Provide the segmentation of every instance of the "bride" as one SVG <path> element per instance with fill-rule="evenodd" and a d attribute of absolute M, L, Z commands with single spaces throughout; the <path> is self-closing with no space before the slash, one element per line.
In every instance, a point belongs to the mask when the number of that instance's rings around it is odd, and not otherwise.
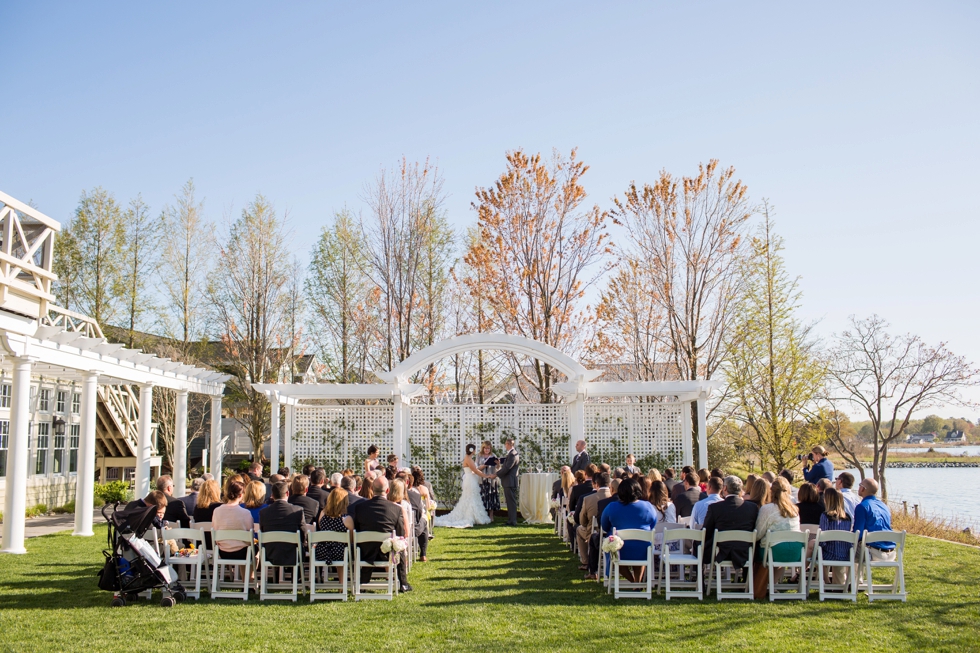
<path fill-rule="evenodd" d="M 493 476 L 482 473 L 473 461 L 472 456 L 476 449 L 475 445 L 468 443 L 462 463 L 463 473 L 461 495 L 454 508 L 449 514 L 435 518 L 434 525 L 438 526 L 456 528 L 468 528 L 476 524 L 490 524 L 491 520 L 483 504 L 480 491 L 480 479 L 490 478 Z"/>

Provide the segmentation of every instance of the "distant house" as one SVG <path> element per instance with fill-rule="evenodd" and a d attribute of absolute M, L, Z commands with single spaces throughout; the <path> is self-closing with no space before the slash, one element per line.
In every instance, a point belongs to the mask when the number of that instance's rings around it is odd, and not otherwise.
<path fill-rule="evenodd" d="M 907 442 L 911 444 L 934 443 L 936 438 L 936 433 L 920 433 L 908 435 Z"/>
<path fill-rule="evenodd" d="M 965 434 L 962 430 L 955 430 L 948 432 L 944 440 L 944 443 L 966 443 L 967 440 Z"/>

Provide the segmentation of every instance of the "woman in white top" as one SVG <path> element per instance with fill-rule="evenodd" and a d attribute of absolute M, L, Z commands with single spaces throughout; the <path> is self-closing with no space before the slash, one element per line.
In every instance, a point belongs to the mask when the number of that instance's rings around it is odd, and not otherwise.
<path fill-rule="evenodd" d="M 767 545 L 767 533 L 771 531 L 800 531 L 800 521 L 797 507 L 792 503 L 792 494 L 791 487 L 786 479 L 782 477 L 777 477 L 770 487 L 771 495 L 770 502 L 762 506 L 759 511 L 756 524 L 756 528 L 759 545 L 759 559 L 763 559 L 765 549 Z M 785 562 L 798 561 L 801 555 L 802 545 L 794 543 L 782 543 L 773 547 L 773 558 L 775 562 Z"/>
<path fill-rule="evenodd" d="M 212 529 L 216 531 L 221 530 L 237 530 L 252 531 L 254 524 L 252 514 L 241 506 L 244 489 L 244 485 L 236 481 L 231 481 L 226 488 L 226 502 L 214 510 L 212 517 Z M 248 545 L 240 540 L 220 540 L 215 543 L 221 551 L 221 556 L 225 558 L 245 559 L 247 555 Z"/>
<path fill-rule="evenodd" d="M 649 501 L 653 506 L 658 524 L 665 523 L 677 523 L 676 510 L 675 506 L 669 499 L 669 495 L 666 485 L 661 481 L 655 481 L 651 483 L 649 493 Z M 663 535 L 662 528 L 655 536 L 654 549 L 657 553 L 661 550 L 663 539 Z"/>

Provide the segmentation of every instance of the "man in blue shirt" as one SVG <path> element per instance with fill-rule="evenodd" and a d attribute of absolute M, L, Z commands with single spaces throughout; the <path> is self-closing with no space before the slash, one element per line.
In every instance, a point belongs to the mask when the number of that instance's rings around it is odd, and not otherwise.
<path fill-rule="evenodd" d="M 691 528 L 698 528 L 702 527 L 706 518 L 708 507 L 712 504 L 723 500 L 720 494 L 723 484 L 722 478 L 712 476 L 708 481 L 707 492 L 707 497 L 696 502 L 692 510 L 691 516 Z"/>
<path fill-rule="evenodd" d="M 861 502 L 854 508 L 854 533 L 868 532 L 891 531 L 890 510 L 886 504 L 877 498 L 878 484 L 874 478 L 866 478 L 859 484 L 858 493 L 862 498 Z M 873 561 L 890 561 L 895 559 L 895 542 L 874 542 L 867 547 Z"/>
<path fill-rule="evenodd" d="M 861 499 L 852 490 L 854 482 L 854 476 L 848 472 L 843 472 L 837 476 L 835 484 L 836 489 L 841 492 L 845 507 L 845 511 L 847 515 L 853 522 L 854 516 L 854 510 Z"/>
<path fill-rule="evenodd" d="M 833 474 L 834 467 L 832 461 L 826 457 L 827 451 L 824 447 L 818 445 L 813 448 L 809 457 L 809 461 L 813 461 L 813 465 L 804 469 L 803 473 L 805 480 L 815 485 L 820 480 L 825 478 L 832 482 L 834 481 Z"/>

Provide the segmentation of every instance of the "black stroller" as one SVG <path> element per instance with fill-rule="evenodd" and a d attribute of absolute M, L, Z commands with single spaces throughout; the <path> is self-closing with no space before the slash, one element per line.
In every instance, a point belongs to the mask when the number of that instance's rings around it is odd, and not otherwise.
<path fill-rule="evenodd" d="M 187 598 L 184 589 L 178 581 L 174 568 L 162 561 L 157 553 L 142 537 L 151 525 L 157 510 L 155 506 L 145 507 L 136 505 L 120 509 L 117 503 L 112 505 L 112 512 L 108 513 L 109 504 L 103 506 L 102 513 L 108 524 L 108 549 L 103 551 L 106 560 L 103 568 L 99 573 L 99 589 L 113 592 L 112 607 L 121 607 L 138 599 L 140 592 L 160 588 L 162 594 L 161 607 L 171 607 Z"/>

